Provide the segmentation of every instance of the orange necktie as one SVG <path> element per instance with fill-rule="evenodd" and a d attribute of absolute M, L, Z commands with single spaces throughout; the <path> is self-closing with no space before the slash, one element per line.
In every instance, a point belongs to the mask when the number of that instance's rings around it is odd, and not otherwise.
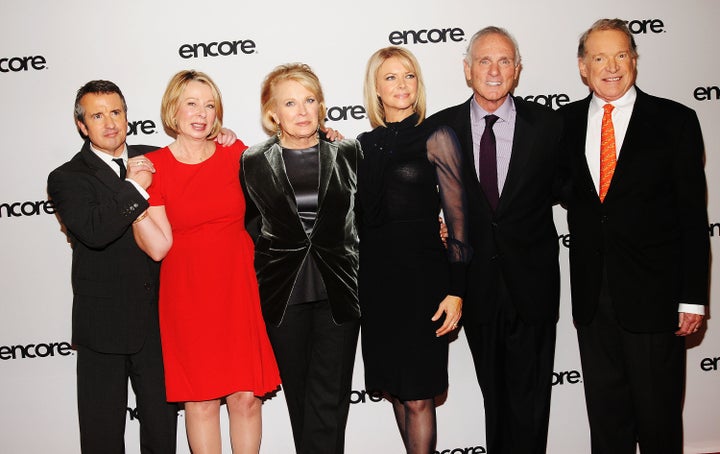
<path fill-rule="evenodd" d="M 604 114 L 602 119 L 601 136 L 600 169 L 599 199 L 603 202 L 608 190 L 616 165 L 617 156 L 616 155 L 616 145 L 611 113 L 614 108 L 611 104 L 604 105 Z"/>

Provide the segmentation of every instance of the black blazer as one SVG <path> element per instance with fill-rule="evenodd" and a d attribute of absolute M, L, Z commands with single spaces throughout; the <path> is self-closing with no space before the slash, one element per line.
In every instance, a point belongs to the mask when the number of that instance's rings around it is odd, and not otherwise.
<path fill-rule="evenodd" d="M 565 202 L 568 210 L 568 224 L 571 236 L 570 256 L 571 288 L 574 320 L 581 325 L 590 323 L 596 311 L 604 266 L 607 273 L 608 288 L 620 323 L 627 330 L 638 332 L 653 332 L 677 329 L 678 303 L 708 304 L 709 242 L 702 136 L 698 120 L 694 111 L 676 102 L 651 96 L 637 89 L 637 97 L 610 187 L 602 204 L 590 175 L 585 155 L 585 147 L 588 112 L 591 96 L 563 107 L 560 111 L 566 122 L 566 137 L 571 179 Z"/>
<path fill-rule="evenodd" d="M 355 140 L 345 140 L 338 142 L 319 141 L 320 181 L 317 218 L 310 237 L 306 234 L 297 211 L 294 193 L 285 171 L 281 148 L 275 136 L 250 148 L 243 153 L 241 164 L 241 180 L 246 195 L 260 213 L 262 222 L 255 247 L 255 262 L 263 313 L 266 323 L 280 326 L 298 273 L 307 254 L 312 254 L 324 280 L 334 321 L 341 323 L 359 318 L 358 291 L 358 241 L 355 214 L 355 199 L 357 187 L 357 167 L 362 155 L 359 143 Z"/>
<path fill-rule="evenodd" d="M 512 153 L 507 177 L 496 211 L 492 211 L 478 180 L 473 154 L 472 132 L 470 122 L 470 106 L 471 98 L 464 103 L 444 110 L 433 115 L 427 121 L 452 127 L 460 141 L 464 157 L 464 175 L 469 208 L 470 239 L 474 254 L 470 265 L 464 315 L 482 323 L 490 321 L 497 306 L 497 290 L 500 279 L 504 280 L 513 302 L 521 317 L 528 322 L 556 322 L 558 315 L 560 279 L 558 259 L 559 245 L 552 211 L 560 185 L 559 165 L 562 124 L 560 116 L 551 109 L 513 97 L 517 112 Z"/>
<path fill-rule="evenodd" d="M 102 353 L 131 354 L 140 350 L 144 344 L 149 321 L 157 317 L 157 301 L 159 264 L 151 260 L 135 243 L 131 226 L 138 215 L 148 208 L 148 203 L 131 183 L 119 179 L 116 173 L 92 151 L 87 140 L 80 151 L 69 161 L 51 172 L 48 178 L 48 192 L 71 243 L 73 250 L 71 279 L 73 289 L 72 342 Z M 130 157 L 155 149 L 152 147 L 128 146 Z"/>

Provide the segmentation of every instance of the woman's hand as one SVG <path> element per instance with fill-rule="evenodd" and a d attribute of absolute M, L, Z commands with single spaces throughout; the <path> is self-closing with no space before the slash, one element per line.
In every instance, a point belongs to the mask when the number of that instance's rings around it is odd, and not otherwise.
<path fill-rule="evenodd" d="M 463 300 L 459 297 L 451 295 L 447 295 L 439 305 L 438 309 L 432 318 L 432 321 L 438 321 L 444 312 L 445 316 L 445 319 L 441 327 L 436 330 L 436 336 L 439 337 L 447 334 L 457 328 L 459 322 L 462 315 L 462 306 Z"/>

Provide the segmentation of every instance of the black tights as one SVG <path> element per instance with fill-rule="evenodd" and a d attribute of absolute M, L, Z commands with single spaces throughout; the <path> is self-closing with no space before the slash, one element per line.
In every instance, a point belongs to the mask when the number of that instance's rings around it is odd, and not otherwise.
<path fill-rule="evenodd" d="M 433 454 L 436 443 L 436 416 L 434 399 L 414 400 L 402 401 L 392 396 L 390 400 L 392 403 L 397 424 L 400 431 L 407 454 Z"/>

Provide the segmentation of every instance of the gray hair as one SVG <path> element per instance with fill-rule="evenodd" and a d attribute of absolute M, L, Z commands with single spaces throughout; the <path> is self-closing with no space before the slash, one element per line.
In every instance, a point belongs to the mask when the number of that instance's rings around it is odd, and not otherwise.
<path fill-rule="evenodd" d="M 506 29 L 495 26 L 489 26 L 480 30 L 473 35 L 469 41 L 465 55 L 465 61 L 470 65 L 472 61 L 471 51 L 474 44 L 477 40 L 486 36 L 494 34 L 498 34 L 508 39 L 512 44 L 514 48 L 515 59 L 514 63 L 517 67 L 521 62 L 521 57 L 518 44 L 515 38 Z"/>

